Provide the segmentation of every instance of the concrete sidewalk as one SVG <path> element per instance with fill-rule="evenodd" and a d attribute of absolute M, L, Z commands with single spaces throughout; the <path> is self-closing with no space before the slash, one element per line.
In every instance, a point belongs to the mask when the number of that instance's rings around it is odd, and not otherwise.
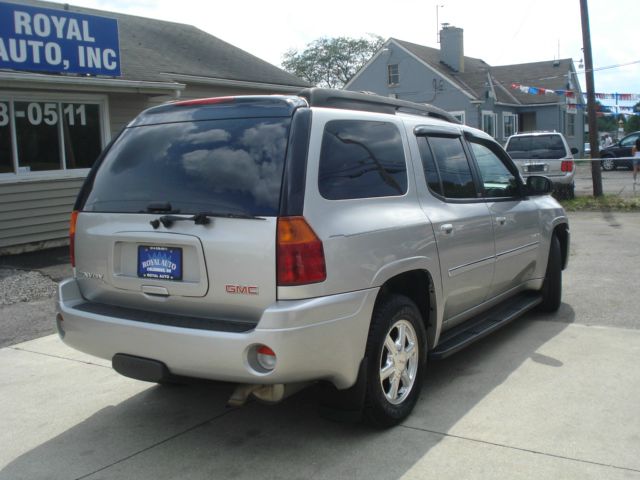
<path fill-rule="evenodd" d="M 0 350 L 0 399 L 4 408 L 0 433 L 0 479 L 215 479 L 220 478 L 417 479 L 421 478 L 566 479 L 640 478 L 640 368 L 640 331 L 620 328 L 596 327 L 546 321 L 541 316 L 529 315 L 448 360 L 430 364 L 427 381 L 415 411 L 402 426 L 381 432 L 358 425 L 332 423 L 317 416 L 314 390 L 308 390 L 275 407 L 252 403 L 238 410 L 224 407 L 232 388 L 224 385 L 203 384 L 177 387 L 155 386 L 120 377 L 104 362 L 68 349 L 53 335 Z"/>

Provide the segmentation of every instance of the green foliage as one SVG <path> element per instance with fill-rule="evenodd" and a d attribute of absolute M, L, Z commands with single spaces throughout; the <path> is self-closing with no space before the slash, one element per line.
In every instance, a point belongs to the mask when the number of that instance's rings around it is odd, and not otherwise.
<path fill-rule="evenodd" d="M 303 51 L 289 50 L 283 55 L 282 67 L 287 71 L 317 86 L 333 88 L 342 88 L 373 55 L 384 43 L 384 39 L 376 35 L 370 35 L 371 39 L 363 38 L 337 37 L 333 38 L 325 37 L 319 38 L 308 44 Z"/>
<path fill-rule="evenodd" d="M 636 114 L 629 117 L 626 123 L 625 128 L 625 133 L 628 133 L 640 130 L 640 115 Z M 635 113 L 640 113 L 640 101 L 634 105 L 633 109 Z"/>
<path fill-rule="evenodd" d="M 560 202 L 563 206 L 567 212 L 579 211 L 640 211 L 640 197 L 636 196 L 632 197 L 624 197 L 613 195 L 605 195 L 601 197 L 585 196 L 580 196 L 570 200 L 561 200 Z"/>

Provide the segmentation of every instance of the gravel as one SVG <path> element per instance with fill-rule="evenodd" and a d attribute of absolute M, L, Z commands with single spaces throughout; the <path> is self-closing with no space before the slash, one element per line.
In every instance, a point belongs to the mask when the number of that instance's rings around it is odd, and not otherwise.
<path fill-rule="evenodd" d="M 29 302 L 38 299 L 55 297 L 57 289 L 57 283 L 47 277 L 36 271 L 26 271 L 10 269 L 0 269 L 0 305 L 9 305 L 22 302 Z"/>

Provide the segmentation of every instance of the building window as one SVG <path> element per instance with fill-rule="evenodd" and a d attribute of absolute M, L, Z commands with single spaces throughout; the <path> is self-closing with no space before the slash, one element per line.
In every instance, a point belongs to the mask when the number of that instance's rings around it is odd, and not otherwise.
<path fill-rule="evenodd" d="M 465 111 L 451 111 L 450 114 L 463 124 L 466 124 L 466 118 Z"/>
<path fill-rule="evenodd" d="M 390 64 L 392 65 L 388 65 L 388 85 L 395 85 L 399 84 L 399 71 L 398 64 Z"/>
<path fill-rule="evenodd" d="M 491 111 L 482 111 L 482 130 L 488 134 L 495 138 L 496 136 L 496 119 L 497 115 Z"/>
<path fill-rule="evenodd" d="M 15 95 L 4 95 L 0 102 L 0 174 L 28 174 L 35 172 L 69 170 L 90 168 L 104 146 L 108 134 L 105 117 L 105 101 L 101 99 L 70 97 L 47 96 L 35 94 L 29 96 Z"/>
<path fill-rule="evenodd" d="M 503 113 L 503 138 L 506 139 L 512 135 L 516 134 L 518 130 L 517 114 L 509 113 Z"/>
<path fill-rule="evenodd" d="M 575 124 L 576 114 L 567 112 L 566 114 L 565 112 L 566 120 L 566 128 L 565 132 L 567 137 L 575 137 Z"/>

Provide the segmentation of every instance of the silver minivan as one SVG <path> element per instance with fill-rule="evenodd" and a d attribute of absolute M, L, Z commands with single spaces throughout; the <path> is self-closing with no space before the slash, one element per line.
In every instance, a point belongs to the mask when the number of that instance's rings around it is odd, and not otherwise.
<path fill-rule="evenodd" d="M 74 276 L 60 284 L 57 321 L 59 335 L 70 347 L 110 360 L 119 373 L 142 380 L 165 383 L 192 377 L 238 383 L 229 403 L 240 406 L 249 395 L 273 403 L 308 385 L 318 385 L 326 408 L 355 414 L 376 425 L 390 426 L 409 415 L 420 393 L 426 362 L 448 356 L 535 307 L 552 312 L 560 306 L 562 273 L 569 256 L 569 231 L 566 213 L 550 195 L 551 183 L 544 177 L 530 176 L 525 184 L 507 153 L 486 133 L 461 125 L 445 112 L 432 107 L 372 95 L 311 88 L 297 95 L 231 97 L 181 101 L 152 108 L 140 114 L 105 150 L 90 173 L 77 199 L 71 222 L 71 247 Z"/>

